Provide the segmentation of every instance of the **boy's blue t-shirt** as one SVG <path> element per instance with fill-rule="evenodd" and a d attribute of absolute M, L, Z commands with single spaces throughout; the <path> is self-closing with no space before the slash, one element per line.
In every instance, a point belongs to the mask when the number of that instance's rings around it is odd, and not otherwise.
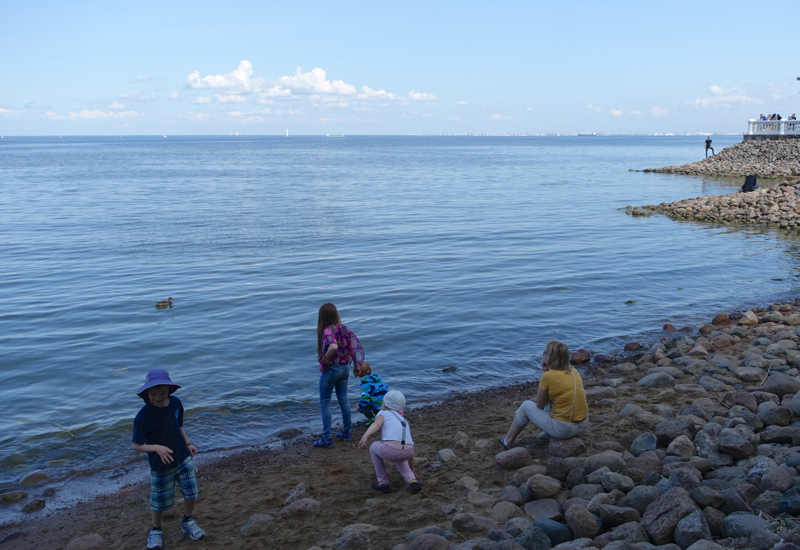
<path fill-rule="evenodd" d="M 135 417 L 132 442 L 137 444 L 162 445 L 173 451 L 172 456 L 173 462 L 165 465 L 156 452 L 147 452 L 151 469 L 155 471 L 165 471 L 180 465 L 190 454 L 180 430 L 183 424 L 183 415 L 184 411 L 181 401 L 172 394 L 169 404 L 165 407 L 156 407 L 149 403 L 144 406 Z"/>

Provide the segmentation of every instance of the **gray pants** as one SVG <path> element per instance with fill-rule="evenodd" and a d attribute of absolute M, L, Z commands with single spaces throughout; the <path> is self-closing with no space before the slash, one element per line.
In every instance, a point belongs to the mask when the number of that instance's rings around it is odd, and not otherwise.
<path fill-rule="evenodd" d="M 556 439 L 568 439 L 582 434 L 587 431 L 590 425 L 588 417 L 582 421 L 578 422 L 568 422 L 556 419 L 551 416 L 549 410 L 549 403 L 546 409 L 540 409 L 533 401 L 524 401 L 516 412 L 514 422 L 523 427 L 527 426 L 530 421 L 543 431 Z"/>

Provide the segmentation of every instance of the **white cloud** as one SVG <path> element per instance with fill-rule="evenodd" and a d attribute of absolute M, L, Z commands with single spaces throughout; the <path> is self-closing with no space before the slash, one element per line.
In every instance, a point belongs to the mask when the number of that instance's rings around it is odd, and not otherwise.
<path fill-rule="evenodd" d="M 416 92 L 412 89 L 409 93 L 409 98 L 413 101 L 434 101 L 438 99 L 438 97 L 432 94 L 424 93 L 420 92 Z"/>
<path fill-rule="evenodd" d="M 229 116 L 235 118 L 244 123 L 257 123 L 265 121 L 264 115 L 268 115 L 272 113 L 268 107 L 262 110 L 245 112 L 237 111 L 230 111 L 226 113 Z"/>
<path fill-rule="evenodd" d="M 118 97 L 122 99 L 128 99 L 134 101 L 149 102 L 158 100 L 158 95 L 154 93 L 147 94 L 140 92 L 127 92 L 122 94 Z"/>
<path fill-rule="evenodd" d="M 204 104 L 211 103 L 212 100 L 208 97 L 200 96 L 199 96 L 191 101 L 191 102 L 197 104 Z"/>
<path fill-rule="evenodd" d="M 327 80 L 326 72 L 320 68 L 316 68 L 304 74 L 299 66 L 294 76 L 283 76 L 274 80 L 282 88 L 287 89 L 295 93 L 305 94 L 318 93 L 331 94 L 354 95 L 357 93 L 356 87 L 341 80 L 335 80 L 331 81 Z"/>
<path fill-rule="evenodd" d="M 124 105 L 115 100 L 107 107 L 110 109 L 116 109 L 114 110 L 124 109 Z"/>
<path fill-rule="evenodd" d="M 530 111 L 534 110 L 530 107 L 526 108 L 526 111 Z"/>
<path fill-rule="evenodd" d="M 586 107 L 596 112 L 604 112 L 604 110 L 598 107 L 596 107 L 590 104 Z"/>
<path fill-rule="evenodd" d="M 458 117 L 448 116 L 448 119 L 452 121 L 460 121 L 460 117 Z"/>
<path fill-rule="evenodd" d="M 222 103 L 243 103 L 248 100 L 243 96 L 238 94 L 228 94 L 226 95 L 214 94 L 217 102 Z"/>
<path fill-rule="evenodd" d="M 191 121 L 198 122 L 207 120 L 212 116 L 208 113 L 204 113 L 189 111 L 189 112 L 178 115 L 180 117 Z"/>
<path fill-rule="evenodd" d="M 459 105 L 468 105 L 468 102 L 464 101 L 457 101 L 456 104 Z"/>
<path fill-rule="evenodd" d="M 293 115 L 297 115 L 301 114 L 299 110 L 287 109 L 288 110 L 276 109 L 275 113 L 280 115 L 284 114 Z"/>
<path fill-rule="evenodd" d="M 199 70 L 192 72 L 187 78 L 187 85 L 193 89 L 224 89 L 246 91 L 252 91 L 262 83 L 264 79 L 250 79 L 253 72 L 252 65 L 248 60 L 242 60 L 236 69 L 228 73 L 217 75 L 211 75 L 201 78 Z"/>
<path fill-rule="evenodd" d="M 499 113 L 495 113 L 491 116 L 490 120 L 494 121 L 498 121 L 505 120 L 511 121 L 515 120 L 514 118 L 508 115 L 503 115 Z"/>
<path fill-rule="evenodd" d="M 169 100 L 179 100 L 180 98 L 180 92 L 178 91 L 174 91 L 167 95 Z"/>
<path fill-rule="evenodd" d="M 129 83 L 134 83 L 151 81 L 155 80 L 155 77 L 149 76 L 137 76 L 130 80 Z"/>
<path fill-rule="evenodd" d="M 796 83 L 785 83 L 780 85 L 776 85 L 772 83 L 768 83 L 769 93 L 773 99 L 779 100 L 794 96 L 797 92 L 796 88 Z"/>
<path fill-rule="evenodd" d="M 642 113 L 641 110 L 637 110 L 633 111 L 629 111 L 631 112 L 629 114 L 637 116 L 641 116 Z"/>
<path fill-rule="evenodd" d="M 85 110 L 78 112 L 72 111 L 67 115 L 61 115 L 52 111 L 48 111 L 45 115 L 52 120 L 64 120 L 77 121 L 98 120 L 102 120 L 110 118 L 130 118 L 139 116 L 139 113 L 135 111 L 113 112 L 107 112 L 99 110 Z"/>
<path fill-rule="evenodd" d="M 609 112 L 611 115 L 615 117 L 622 116 L 623 112 L 621 109 L 610 109 Z"/>
<path fill-rule="evenodd" d="M 373 99 L 396 100 L 403 99 L 395 94 L 387 92 L 384 90 L 374 90 L 367 86 L 363 86 L 361 92 L 356 95 L 356 99 Z"/>
<path fill-rule="evenodd" d="M 19 112 L 18 111 L 4 108 L 0 108 L 0 116 L 12 116 Z"/>
<path fill-rule="evenodd" d="M 663 118 L 667 116 L 668 110 L 664 108 L 659 105 L 654 105 L 656 106 L 651 107 L 649 111 L 651 116 L 657 118 Z"/>
<path fill-rule="evenodd" d="M 28 100 L 25 100 L 23 103 L 23 107 L 26 108 L 32 108 L 36 105 L 34 103 Z"/>
<path fill-rule="evenodd" d="M 700 98 L 686 102 L 690 105 L 700 107 L 723 108 L 730 108 L 737 104 L 759 104 L 764 103 L 760 100 L 749 96 L 743 91 L 736 87 L 730 88 L 725 88 L 715 85 L 711 85 L 710 90 L 714 95 L 710 97 Z"/>

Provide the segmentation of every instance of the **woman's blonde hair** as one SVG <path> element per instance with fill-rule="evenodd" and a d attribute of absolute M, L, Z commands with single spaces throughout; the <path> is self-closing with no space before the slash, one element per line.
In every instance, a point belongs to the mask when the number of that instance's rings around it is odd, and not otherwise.
<path fill-rule="evenodd" d="M 569 351 L 567 345 L 557 340 L 552 340 L 547 343 L 545 353 L 549 369 L 554 370 L 560 370 L 569 372 L 571 368 L 569 361 Z"/>

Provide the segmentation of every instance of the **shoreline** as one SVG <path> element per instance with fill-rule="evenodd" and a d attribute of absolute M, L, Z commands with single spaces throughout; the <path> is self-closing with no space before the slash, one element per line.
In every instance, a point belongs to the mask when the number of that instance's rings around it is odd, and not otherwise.
<path fill-rule="evenodd" d="M 182 540 L 177 528 L 180 505 L 165 515 L 165 541 L 168 548 L 248 548 L 275 547 L 305 549 L 358 538 L 354 533 L 371 540 L 369 548 L 395 548 L 413 529 L 437 526 L 442 533 L 453 526 L 453 514 L 442 511 L 449 507 L 487 518 L 494 517 L 497 499 L 510 478 L 520 481 L 514 470 L 500 469 L 494 456 L 504 451 L 497 440 L 504 434 L 519 403 L 533 395 L 538 383 L 527 379 L 522 383 L 447 395 L 442 401 L 416 408 L 410 395 L 407 417 L 414 428 L 422 492 L 415 495 L 406 492 L 395 470 L 389 468 L 394 491 L 384 496 L 368 488 L 375 476 L 368 452 L 357 450 L 357 439 L 364 431 L 363 423 L 355 427 L 353 442 L 338 442 L 332 449 L 313 449 L 311 433 L 273 448 L 247 448 L 208 461 L 201 459 L 198 477 L 201 494 L 197 507 L 197 520 L 210 535 L 200 543 Z M 665 386 L 647 387 L 637 384 L 647 365 L 677 375 L 676 363 L 667 354 L 653 363 L 642 361 L 650 352 L 640 345 L 632 343 L 605 362 L 575 365 L 584 372 L 592 429 L 583 437 L 586 455 L 600 454 L 614 442 L 627 441 L 624 435 L 656 417 L 660 409 L 675 410 L 686 397 L 711 393 L 693 388 L 676 390 L 678 385 L 692 386 L 679 376 Z M 122 486 L 117 493 L 76 504 L 74 508 L 0 527 L 2 548 L 64 548 L 77 537 L 99 535 L 108 548 L 141 548 L 149 524 L 148 483 L 138 482 Z M 688 332 L 665 330 L 649 350 L 657 349 L 660 341 L 677 350 L 686 337 L 710 344 L 706 336 L 713 331 L 746 334 L 731 336 L 752 344 L 758 331 L 765 333 L 778 324 L 767 320 L 749 328 L 740 324 L 706 325 Z M 526 428 L 515 447 L 527 449 L 532 465 L 548 473 L 549 446 L 535 441 L 536 428 Z M 298 483 L 305 483 L 307 496 L 323 505 L 304 511 L 284 514 L 283 500 Z M 626 405 L 652 409 L 640 420 L 618 414 Z M 437 462 L 442 449 L 452 449 L 457 457 L 455 462 Z M 260 513 L 271 517 L 241 533 L 249 519 Z M 460 533 L 450 544 L 460 544 L 483 535 Z M 463 478 L 476 479 L 480 490 L 467 490 Z M 786 311 L 788 319 L 800 321 L 800 315 Z M 722 396 L 735 388 L 724 384 Z M 727 347 L 708 353 L 720 355 Z M 800 306 L 791 305 L 792 312 L 800 310 Z"/>

